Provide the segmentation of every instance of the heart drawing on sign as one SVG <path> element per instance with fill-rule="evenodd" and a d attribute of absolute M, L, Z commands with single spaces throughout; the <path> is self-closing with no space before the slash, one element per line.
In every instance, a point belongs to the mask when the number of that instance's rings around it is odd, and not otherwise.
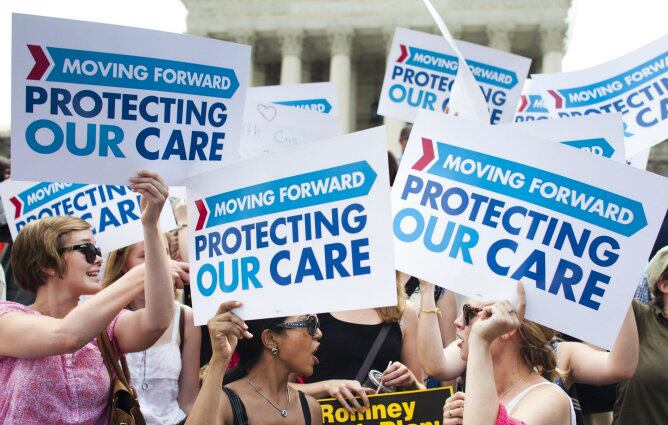
<path fill-rule="evenodd" d="M 268 121 L 272 121 L 275 117 L 277 113 L 277 111 L 275 107 L 269 105 L 259 104 L 258 104 L 257 108 L 259 113 L 263 116 L 264 119 Z"/>

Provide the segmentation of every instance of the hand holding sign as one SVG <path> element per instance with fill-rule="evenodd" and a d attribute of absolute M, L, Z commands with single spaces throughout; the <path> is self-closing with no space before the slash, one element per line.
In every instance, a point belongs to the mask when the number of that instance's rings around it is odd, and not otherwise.
<path fill-rule="evenodd" d="M 464 405 L 465 399 L 465 393 L 461 392 L 457 392 L 449 398 L 447 399 L 445 404 L 443 408 L 443 425 L 459 425 L 463 424 Z"/>
<path fill-rule="evenodd" d="M 241 303 L 237 301 L 228 301 L 220 305 L 214 317 L 209 320 L 208 327 L 210 335 L 213 354 L 219 356 L 223 359 L 230 359 L 237 345 L 238 339 L 249 339 L 254 336 L 247 331 L 248 326 L 235 314 L 230 310 L 240 307 Z"/>
<path fill-rule="evenodd" d="M 394 387 L 408 387 L 414 389 L 419 387 L 418 381 L 409 368 L 400 362 L 393 362 L 383 373 L 381 377 L 381 384 L 385 386 Z"/>
<path fill-rule="evenodd" d="M 142 212 L 142 222 L 144 225 L 151 224 L 157 224 L 165 202 L 169 195 L 169 191 L 167 186 L 163 179 L 156 173 L 150 171 L 142 170 L 135 176 L 130 178 L 131 186 L 132 191 L 137 192 L 141 194 L 141 200 L 140 205 Z"/>

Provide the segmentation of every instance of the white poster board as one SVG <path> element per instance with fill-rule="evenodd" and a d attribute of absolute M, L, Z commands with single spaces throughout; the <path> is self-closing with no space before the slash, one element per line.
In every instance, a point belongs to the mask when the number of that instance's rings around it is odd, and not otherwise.
<path fill-rule="evenodd" d="M 416 121 L 392 191 L 393 226 L 397 269 L 468 296 L 480 299 L 514 298 L 516 280 L 524 280 L 527 293 L 527 318 L 605 348 L 612 346 L 634 293 L 668 205 L 668 179 L 551 142 L 434 112 L 421 110 Z"/>
<path fill-rule="evenodd" d="M 190 262 L 191 285 L 195 324 L 201 325 L 214 315 L 220 303 L 232 300 L 242 301 L 243 305 L 237 312 L 244 320 L 396 305 L 396 290 L 389 205 L 389 184 L 385 127 L 379 127 L 308 144 L 295 149 L 262 156 L 186 180 L 189 216 Z"/>
<path fill-rule="evenodd" d="M 31 182 L 7 180 L 0 184 L 0 194 L 8 226 L 13 240 L 27 223 L 45 217 L 68 215 L 84 219 L 91 225 L 97 244 L 104 253 L 130 245 L 143 240 L 143 229 L 141 221 L 140 194 L 131 191 L 128 186 L 93 185 L 47 182 Z M 170 203 L 166 202 L 160 217 L 160 229 L 165 233 L 177 227 Z"/>
<path fill-rule="evenodd" d="M 278 152 L 314 141 L 334 137 L 340 135 L 340 123 L 338 117 L 332 114 L 327 114 L 304 109 L 257 101 L 249 97 L 246 102 L 239 152 L 242 160 L 265 154 Z"/>
<path fill-rule="evenodd" d="M 88 22 L 14 14 L 12 26 L 12 174 L 15 180 L 115 184 L 127 184 L 127 179 L 141 169 L 155 170 L 171 185 L 179 185 L 186 176 L 206 171 L 237 160 L 239 140 L 250 59 L 250 47 L 206 38 Z"/>
<path fill-rule="evenodd" d="M 269 102 L 332 115 L 337 115 L 336 88 L 333 82 L 322 82 L 320 83 L 311 83 L 253 87 L 248 89 L 247 97 L 263 102 Z"/>
<path fill-rule="evenodd" d="M 546 107 L 554 117 L 576 116 L 619 112 L 623 114 L 627 158 L 631 158 L 668 138 L 668 34 L 666 36 L 615 60 L 587 69 L 567 73 L 547 74 L 537 74 L 532 76 L 532 90 L 541 93 Z"/>
<path fill-rule="evenodd" d="M 571 117 L 558 120 L 551 119 L 547 120 L 527 121 L 500 125 L 509 130 L 566 145 L 603 157 L 619 162 L 625 163 L 623 127 L 622 115 L 618 113 L 610 113 L 610 114 L 581 117 Z"/>
<path fill-rule="evenodd" d="M 448 104 L 453 83 L 457 74 L 459 61 L 454 51 L 443 37 L 402 28 L 396 28 L 392 45 L 387 61 L 385 76 L 379 102 L 378 114 L 413 123 L 418 109 L 426 109 L 434 111 L 444 111 Z M 531 59 L 462 41 L 456 41 L 481 89 L 489 109 L 490 123 L 512 122 L 521 93 L 522 87 L 530 66 Z"/>

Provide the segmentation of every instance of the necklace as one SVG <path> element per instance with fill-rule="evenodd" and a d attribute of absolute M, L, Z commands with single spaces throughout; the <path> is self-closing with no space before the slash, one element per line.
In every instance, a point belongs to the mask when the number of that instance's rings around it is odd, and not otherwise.
<path fill-rule="evenodd" d="M 508 392 L 526 379 L 532 372 L 531 370 L 519 380 L 514 383 L 499 396 L 498 399 L 501 400 Z"/>
<path fill-rule="evenodd" d="M 143 367 L 142 380 L 142 384 L 141 386 L 142 390 L 147 390 L 149 386 L 147 382 L 146 381 L 146 361 L 147 353 L 145 349 L 143 352 Z"/>
<path fill-rule="evenodd" d="M 248 377 L 246 380 L 258 394 L 270 404 L 274 408 L 278 411 L 281 416 L 285 417 L 289 416 L 288 415 L 287 407 L 288 408 L 290 404 L 290 394 L 289 387 L 286 383 L 287 397 L 288 400 L 285 409 L 281 409 L 277 406 L 259 390 L 253 382 L 252 383 Z"/>

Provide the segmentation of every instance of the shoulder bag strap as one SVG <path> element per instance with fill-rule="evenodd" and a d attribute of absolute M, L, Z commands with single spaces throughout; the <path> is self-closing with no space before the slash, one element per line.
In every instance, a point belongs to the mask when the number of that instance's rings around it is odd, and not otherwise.
<path fill-rule="evenodd" d="M 361 383 L 364 382 L 364 377 L 368 374 L 369 370 L 390 330 L 392 323 L 386 323 L 379 332 L 365 359 L 356 376 L 355 379 Z"/>
<path fill-rule="evenodd" d="M 112 365 L 117 378 L 129 391 L 131 391 L 131 387 L 129 383 L 129 372 L 127 364 L 124 357 L 121 357 L 120 362 L 116 352 L 113 347 L 105 329 L 98 337 L 98 344 L 104 360 L 111 375 L 111 367 Z M 113 381 L 113 375 L 112 377 L 112 383 Z"/>

